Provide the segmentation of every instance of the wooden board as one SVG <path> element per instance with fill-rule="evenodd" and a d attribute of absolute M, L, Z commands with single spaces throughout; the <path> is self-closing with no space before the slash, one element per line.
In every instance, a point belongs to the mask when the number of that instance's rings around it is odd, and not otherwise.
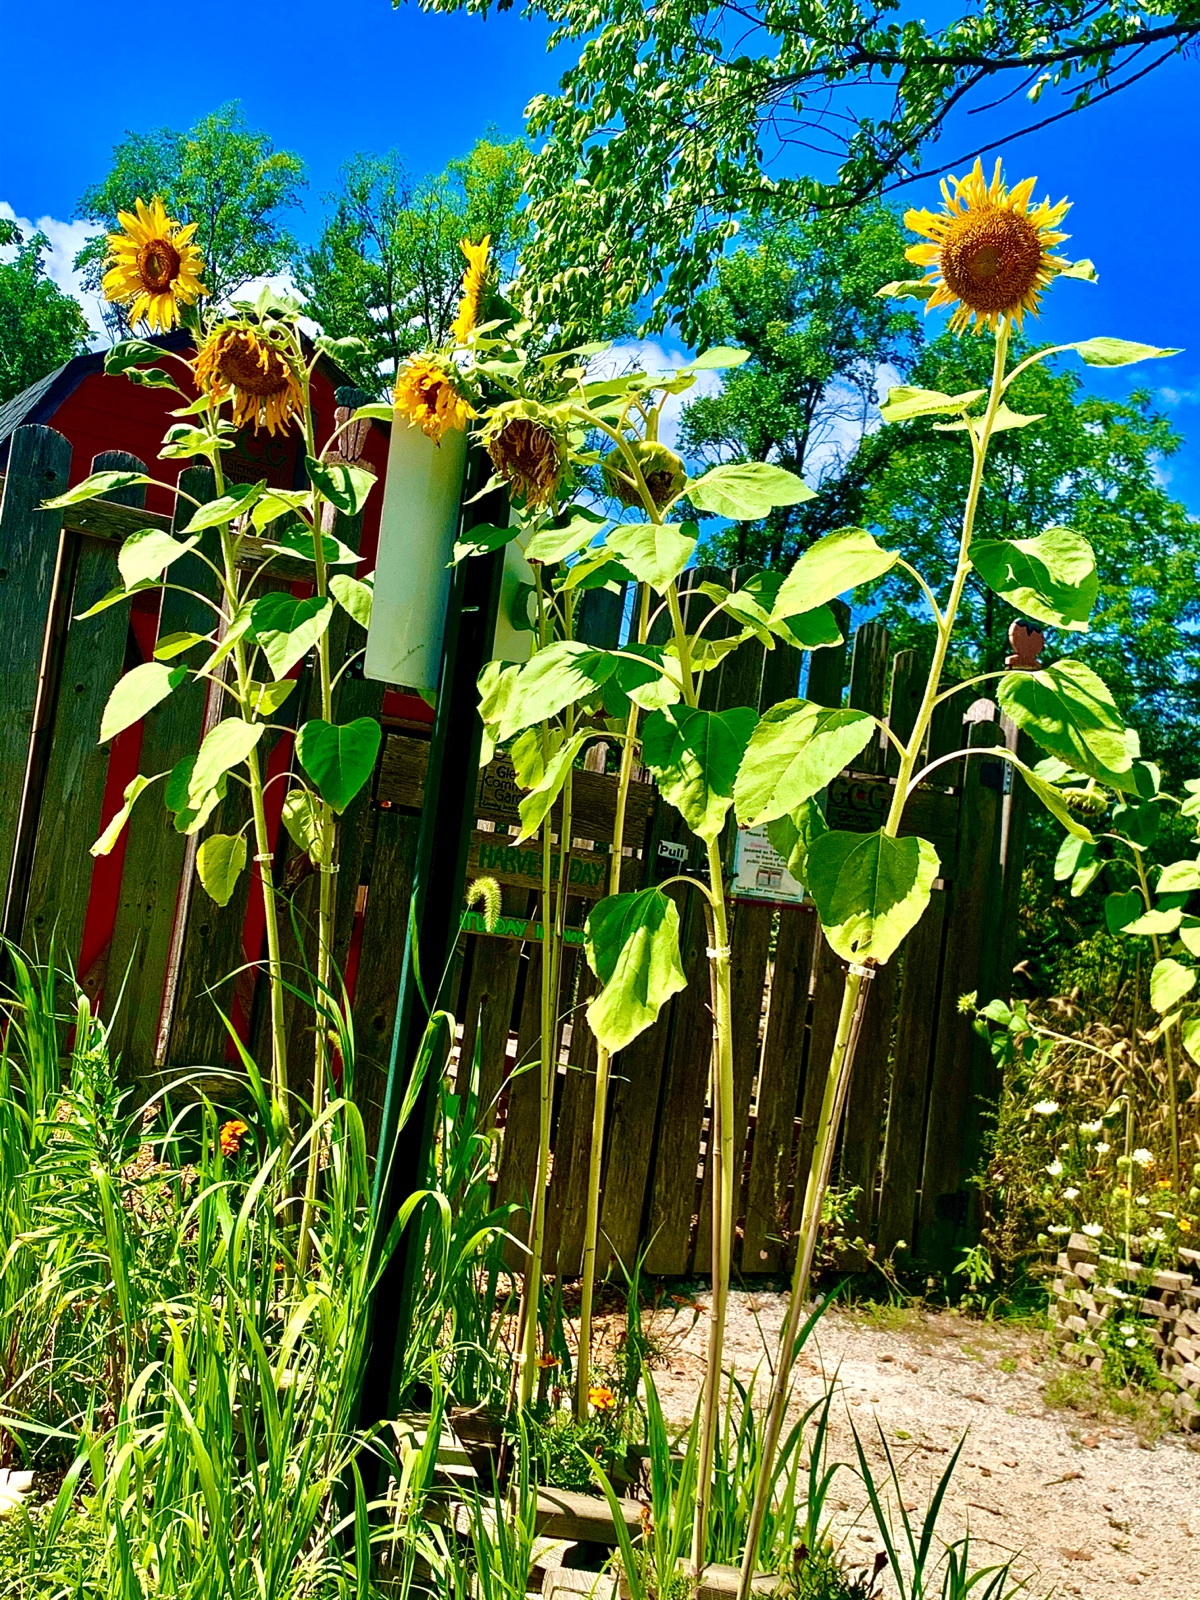
<path fill-rule="evenodd" d="M 515 1060 L 508 1078 L 496 1196 L 498 1203 L 513 1203 L 521 1209 L 510 1219 L 509 1231 L 522 1241 L 527 1238 L 530 1202 L 533 1191 L 539 1134 L 540 1088 L 539 1044 L 541 1017 L 541 993 L 542 949 L 541 944 L 529 946 L 523 981 Z M 514 1248 L 508 1252 L 509 1263 L 516 1269 L 524 1265 L 524 1253 Z"/>
<path fill-rule="evenodd" d="M 966 1187 L 968 1126 L 983 1110 L 972 1102 L 972 1062 L 976 1040 L 971 1017 L 960 1010 L 961 994 L 977 987 L 986 926 L 1000 911 L 991 896 L 1000 794 L 981 782 L 983 761 L 975 757 L 966 762 L 958 846 L 958 869 L 951 887 L 950 915 L 954 936 L 947 940 L 938 1008 L 936 1040 L 931 1081 L 930 1112 L 921 1182 L 920 1222 L 916 1244 L 921 1259 L 938 1270 L 947 1271 L 956 1264 L 958 1249 L 966 1239 L 971 1197 Z M 999 735 L 994 724 L 985 723 L 972 728 L 972 744 L 988 743 Z"/>
<path fill-rule="evenodd" d="M 896 653 L 892 660 L 887 719 L 889 730 L 901 744 L 907 744 L 913 730 L 926 683 L 928 667 L 915 650 L 904 650 Z M 886 770 L 891 774 L 898 772 L 900 755 L 889 739 L 886 751 Z"/>
<path fill-rule="evenodd" d="M 620 1152 L 620 1160 L 608 1162 L 602 1198 L 599 1255 L 602 1269 L 613 1255 L 630 1265 L 635 1259 L 644 1234 L 643 1224 L 656 1146 L 656 1140 L 667 1055 L 671 1039 L 668 1017 L 640 1035 L 613 1059 L 609 1093 L 609 1149 Z"/>
<path fill-rule="evenodd" d="M 789 1225 L 787 1195 L 791 1180 L 797 1101 L 805 1054 L 805 1020 L 808 1012 L 810 980 L 818 928 L 815 912 L 809 907 L 787 907 L 780 909 L 778 936 L 772 974 L 770 1001 L 756 1094 L 753 1147 L 747 1191 L 741 1263 L 743 1273 L 777 1271 L 784 1254 L 783 1240 Z"/>
<path fill-rule="evenodd" d="M 653 1274 L 682 1274 L 688 1267 L 693 1221 L 697 1211 L 701 1141 L 712 1063 L 713 1029 L 707 954 L 708 936 L 698 894 L 689 896 L 682 915 L 681 948 L 687 987 L 672 999 L 671 1046 L 666 1058 L 657 1143 L 650 1178 L 646 1270 Z"/>
<path fill-rule="evenodd" d="M 133 810 L 128 826 L 124 865 L 112 939 L 100 976 L 110 1016 L 114 1052 L 121 1052 L 124 1075 L 149 1081 L 155 1075 L 159 1025 L 169 967 L 178 954 L 172 944 L 188 843 L 174 828 L 159 786 Z M 178 689 L 144 718 L 139 771 L 148 775 L 167 771 L 199 747 L 205 711 L 206 685 L 192 680 Z M 194 597 L 172 589 L 164 593 L 157 636 L 179 631 L 207 632 L 213 626 L 213 612 Z M 180 477 L 181 487 L 199 501 L 213 498 L 212 474 L 208 468 L 192 468 Z M 197 591 L 216 597 L 216 577 L 199 563 L 189 563 L 188 581 Z M 193 509 L 187 501 L 178 501 L 179 522 L 189 520 Z M 125 987 L 119 1011 L 112 1013 L 117 991 Z M 205 544 L 217 542 L 215 533 L 205 536 Z"/>
<path fill-rule="evenodd" d="M 894 1052 L 884 1144 L 882 1176 L 875 1242 L 880 1259 L 886 1259 L 901 1239 L 911 1249 L 914 1241 L 916 1201 L 923 1152 L 929 1078 L 936 1032 L 936 1019 L 948 894 L 935 888 L 925 914 L 905 942 L 897 958 L 902 968 Z"/>
<path fill-rule="evenodd" d="M 801 1223 L 804 1198 L 828 1075 L 828 1069 L 845 988 L 846 966 L 819 935 L 813 962 L 812 997 L 808 1051 L 799 1111 L 789 1231 L 794 1237 Z"/>
<path fill-rule="evenodd" d="M 846 678 L 848 640 L 844 637 L 839 644 L 811 651 L 804 691 L 805 698 L 819 705 L 834 708 L 841 706 Z M 835 600 L 830 605 L 843 636 L 848 632 L 850 611 L 843 601 Z"/>
<path fill-rule="evenodd" d="M 881 622 L 870 620 L 860 625 L 855 635 L 851 663 L 848 706 L 882 718 L 884 713 L 889 667 L 889 637 L 887 629 Z M 886 759 L 882 731 L 878 731 L 855 760 L 864 771 L 882 772 Z"/>
<path fill-rule="evenodd" d="M 578 982 L 573 1004 L 568 1014 L 565 998 L 562 1010 L 569 1018 L 571 1034 L 567 1071 L 563 1080 L 554 1143 L 554 1166 L 548 1199 L 546 1259 L 550 1269 L 572 1278 L 581 1272 L 586 1218 L 586 1202 L 595 1097 L 596 1042 L 584 1014 L 587 1002 L 596 991 L 596 980 L 584 960 L 578 964 Z"/>
<path fill-rule="evenodd" d="M 22 822 L 22 803 L 39 694 L 40 670 L 49 619 L 54 602 L 54 584 L 59 552 L 62 513 L 39 509 L 42 501 L 66 490 L 72 450 L 64 437 L 47 428 L 22 426 L 13 433 L 0 511 L 0 612 L 6 623 L 0 630 L 0 926 L 15 936 L 24 887 L 11 881 L 17 860 Z M 15 904 L 9 921 L 10 892 Z"/>
<path fill-rule="evenodd" d="M 735 1228 L 743 1213 L 744 1169 L 747 1157 L 749 1110 L 752 1090 L 760 1062 L 763 1000 L 772 930 L 776 915 L 776 907 L 747 901 L 735 903 L 732 924 L 731 995 L 734 1029 L 733 1041 L 735 1121 Z M 709 1221 L 713 1198 L 712 1164 L 706 1161 L 699 1211 L 699 1221 L 693 1267 L 698 1274 L 711 1271 L 712 1233 Z"/>
<path fill-rule="evenodd" d="M 882 1148 L 883 1117 L 891 1062 L 891 1044 L 895 1019 L 895 962 L 877 969 L 866 1004 L 845 1111 L 836 1180 L 838 1188 L 845 1194 L 855 1187 L 860 1191 L 855 1209 L 857 1231 L 869 1241 L 874 1212 L 875 1190 Z"/>
<path fill-rule="evenodd" d="M 364 871 L 368 884 L 363 922 L 362 949 L 352 1010 L 356 1049 L 354 1096 L 363 1113 L 370 1148 L 374 1147 L 382 1111 L 410 908 L 419 819 L 394 811 L 376 813 Z"/>
<path fill-rule="evenodd" d="M 71 531 L 66 535 L 60 587 L 68 593 L 62 623 L 64 631 L 48 734 L 43 787 L 39 802 L 22 941 L 27 949 L 48 953 L 52 932 L 60 955 L 78 964 L 92 874 L 90 847 L 101 831 L 102 805 L 109 764 L 109 746 L 99 746 L 97 738 L 105 702 L 123 667 L 129 630 L 129 607 L 116 605 L 85 621 L 78 618 L 121 582 L 113 544 Z M 145 471 L 145 464 L 128 453 L 112 451 L 95 456 L 90 469 Z M 134 485 L 118 493 L 127 505 L 137 508 L 145 499 L 145 485 Z"/>
<path fill-rule="evenodd" d="M 462 1026 L 458 1086 L 461 1093 L 473 1060 L 476 1038 L 480 1039 L 480 1125 L 489 1128 L 495 1124 L 498 1098 L 503 1082 L 512 1027 L 514 1002 L 523 956 L 521 940 L 484 936 L 469 940 L 469 956 L 465 973 L 466 991 L 457 1004 Z M 507 914 L 524 917 L 529 911 L 529 896 L 524 890 L 503 890 L 502 907 Z"/>

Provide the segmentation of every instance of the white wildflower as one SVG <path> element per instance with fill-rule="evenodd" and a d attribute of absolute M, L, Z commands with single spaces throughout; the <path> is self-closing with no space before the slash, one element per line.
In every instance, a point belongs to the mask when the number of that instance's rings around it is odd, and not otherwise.
<path fill-rule="evenodd" d="M 1094 1137 L 1100 1134 L 1103 1129 L 1103 1124 L 1102 1120 L 1097 1120 L 1093 1122 L 1079 1124 L 1078 1129 L 1079 1133 L 1086 1138 Z"/>
<path fill-rule="evenodd" d="M 1059 1105 L 1057 1101 L 1051 1100 L 1044 1100 L 1036 1103 L 1033 1107 L 1033 1111 L 1039 1115 L 1048 1116 L 1053 1114 L 1058 1111 Z"/>
<path fill-rule="evenodd" d="M 1102 1156 L 1108 1154 L 1112 1146 L 1106 1142 L 1096 1143 L 1095 1150 L 1095 1154 Z"/>
<path fill-rule="evenodd" d="M 1056 1178 L 1062 1175 L 1063 1167 L 1061 1160 L 1056 1159 L 1045 1167 L 1045 1171 L 1052 1177 Z"/>
<path fill-rule="evenodd" d="M 1101 1237 L 1103 1230 L 1099 1224 L 1093 1223 L 1085 1223 L 1082 1228 L 1082 1232 L 1089 1237 L 1096 1238 Z"/>
<path fill-rule="evenodd" d="M 1153 1155 L 1150 1150 L 1143 1148 L 1138 1148 L 1133 1151 L 1131 1160 L 1143 1168 L 1149 1168 L 1155 1164 Z"/>
<path fill-rule="evenodd" d="M 1071 1186 L 1064 1189 L 1063 1194 L 1063 1198 L 1071 1202 L 1079 1197 L 1080 1191 L 1077 1187 Z"/>

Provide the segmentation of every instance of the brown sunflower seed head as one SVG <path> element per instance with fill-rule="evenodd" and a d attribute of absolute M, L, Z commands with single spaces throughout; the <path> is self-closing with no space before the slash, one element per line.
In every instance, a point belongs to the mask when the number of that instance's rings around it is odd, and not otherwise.
<path fill-rule="evenodd" d="M 633 441 L 628 447 L 632 453 L 654 503 L 660 510 L 682 489 L 688 478 L 684 464 L 676 453 L 658 441 Z M 642 497 L 625 451 L 613 450 L 603 459 L 602 472 L 605 489 L 625 507 L 645 509 Z"/>
<path fill-rule="evenodd" d="M 492 410 L 483 431 L 483 442 L 496 469 L 505 479 L 516 496 L 528 506 L 541 507 L 550 503 L 565 474 L 568 463 L 568 444 L 565 424 L 554 410 L 531 401 L 506 402 Z"/>

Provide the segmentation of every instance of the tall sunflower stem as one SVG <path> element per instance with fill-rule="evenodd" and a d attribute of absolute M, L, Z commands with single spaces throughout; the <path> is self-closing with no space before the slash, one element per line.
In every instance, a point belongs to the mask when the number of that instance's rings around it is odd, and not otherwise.
<path fill-rule="evenodd" d="M 801 1220 L 800 1241 L 794 1268 L 788 1308 L 780 1338 L 779 1365 L 772 1388 L 763 1441 L 760 1474 L 749 1519 L 739 1581 L 739 1594 L 749 1593 L 758 1560 L 758 1550 L 774 1484 L 774 1467 L 790 1395 L 790 1369 L 794 1362 L 818 1235 L 824 1196 L 831 1171 L 835 1133 L 845 1105 L 857 1041 L 870 986 L 864 973 L 851 973 L 845 984 L 818 1120 L 813 1163 L 808 1176 Z M 786 1367 L 787 1379 L 779 1381 Z"/>
<path fill-rule="evenodd" d="M 692 1569 L 698 1580 L 706 1564 L 726 1323 L 731 1276 L 735 1182 L 735 1147 L 730 940 L 723 857 L 719 837 L 706 842 L 710 896 L 704 904 L 709 936 L 708 956 L 713 1023 L 712 1066 L 712 1121 L 708 1148 L 712 1165 L 712 1297 L 706 1357 L 705 1391 L 700 1434 L 692 1548 Z"/>
<path fill-rule="evenodd" d="M 258 750 L 253 748 L 246 761 L 255 845 L 255 859 L 263 901 L 267 952 L 268 997 L 272 1056 L 271 1080 L 273 1113 L 285 1158 L 280 1169 L 286 1168 L 286 1154 L 291 1142 L 291 1130 L 281 950 L 277 910 L 271 867 L 273 857 L 265 806 L 265 792 Z M 231 624 L 243 601 L 238 577 L 234 539 L 227 523 L 219 528 L 224 588 Z M 239 703 L 244 719 L 251 722 L 249 661 L 242 637 L 234 644 L 233 657 Z M 226 491 L 219 452 L 213 452 L 214 485 L 219 498 Z"/>
<path fill-rule="evenodd" d="M 536 1368 L 544 1255 L 546 1210 L 550 1160 L 550 1144 L 555 1075 L 557 1068 L 557 962 L 555 952 L 557 915 L 555 907 L 551 817 L 549 812 L 542 822 L 542 876 L 541 880 L 542 948 L 540 991 L 539 1129 L 533 1193 L 531 1197 L 527 1264 L 521 1318 L 519 1403 L 523 1411 L 532 1403 Z M 545 648 L 550 639 L 540 568 L 535 569 L 540 647 Z M 549 723 L 541 723 L 542 763 L 548 765 L 552 754 Z"/>
<path fill-rule="evenodd" d="M 318 893 L 317 964 L 314 1003 L 314 1058 L 312 1096 L 313 1127 L 310 1136 L 297 1258 L 297 1276 L 302 1283 L 306 1277 L 311 1245 L 311 1234 L 320 1178 L 321 1137 L 318 1125 L 323 1110 L 329 1071 L 329 1029 L 325 1012 L 332 1003 L 333 951 L 337 833 L 332 806 L 322 798 L 318 804 Z M 328 599 L 328 574 L 324 550 L 323 499 L 313 487 L 312 523 L 316 595 L 323 600 Z M 332 669 L 328 626 L 316 641 L 321 719 L 332 724 Z M 316 453 L 309 378 L 304 372 L 304 422 L 310 457 Z"/>
<path fill-rule="evenodd" d="M 575 1413 L 578 1420 L 585 1421 L 589 1413 L 592 1326 L 599 1227 L 601 1177 L 612 1057 L 608 1049 L 598 1043 L 588 1172 L 575 1397 Z M 639 714 L 637 705 L 630 705 L 619 771 L 610 862 L 608 893 L 616 896 L 621 890 L 625 822 L 635 754 Z M 638 608 L 637 640 L 643 643 L 648 624 L 649 587 L 642 584 Z"/>
<path fill-rule="evenodd" d="M 790 1396 L 796 1336 L 815 1249 L 840 1121 L 852 1074 L 865 995 L 865 963 L 847 973 L 838 1027 L 829 1065 L 797 1244 L 797 1260 L 769 1404 L 769 1423 L 739 1579 L 737 1600 L 749 1600 L 759 1539 L 773 1489 L 775 1462 L 782 1422 Z M 990 439 L 1004 392 L 1011 324 L 1005 317 L 997 329 L 992 375 L 985 415 L 968 429 L 972 450 L 972 471 L 961 527 L 959 551 L 948 599 L 938 621 L 934 654 L 914 726 L 902 753 L 893 798 L 883 831 L 890 839 L 898 836 L 920 754 L 930 726 L 966 580 L 972 568 L 970 549 Z"/>

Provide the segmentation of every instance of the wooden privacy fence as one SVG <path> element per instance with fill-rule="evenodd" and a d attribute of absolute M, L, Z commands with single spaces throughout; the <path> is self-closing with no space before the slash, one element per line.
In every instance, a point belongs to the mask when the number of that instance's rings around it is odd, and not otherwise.
<path fill-rule="evenodd" d="M 101 708 L 118 673 L 150 655 L 155 637 L 194 626 L 195 600 L 167 590 L 158 614 L 115 606 L 83 622 L 77 616 L 119 583 L 115 553 L 129 532 L 170 522 L 129 504 L 91 503 L 54 514 L 36 508 L 67 485 L 70 446 L 48 428 L 23 428 L 14 435 L 0 513 L 0 876 L 7 934 L 45 955 L 51 933 L 91 994 L 104 996 L 127 1076 L 149 1082 L 228 1061 L 231 1045 L 214 999 L 264 1059 L 262 930 L 248 873 L 227 908 L 213 906 L 195 879 L 194 842 L 177 835 L 152 792 L 135 808 L 122 851 L 94 865 L 87 848 L 119 803 L 122 778 L 166 770 L 195 747 L 215 708 L 202 692 L 177 692 L 107 750 L 95 746 Z M 1022 855 L 1024 789 L 1006 792 L 1007 763 L 983 755 L 943 767 L 911 800 L 905 826 L 934 842 L 943 866 L 927 915 L 872 986 L 840 1148 L 838 1187 L 857 1191 L 854 1233 L 946 1269 L 978 1229 L 971 1184 L 994 1082 L 989 1054 L 958 1007 L 964 991 L 987 998 L 1008 984 Z M 741 899 L 733 909 L 736 1110 L 743 1164 L 735 1262 L 744 1276 L 781 1270 L 799 1210 L 842 987 L 842 965 L 823 942 L 812 906 Z M 646 1271 L 663 1275 L 708 1270 L 710 1013 L 700 897 L 677 885 L 688 986 L 614 1063 L 601 1218 L 605 1248 L 629 1264 L 644 1247 Z M 501 882 L 505 916 L 495 935 L 469 915 L 440 996 L 461 1022 L 460 1063 L 472 1060 L 478 1035 L 487 1121 L 498 1130 L 497 1197 L 523 1205 L 535 1163 L 538 1043 L 540 846 L 511 844 L 519 793 L 502 757 L 481 774 L 468 874 Z M 375 777 L 342 818 L 335 952 L 349 984 L 357 1046 L 356 1096 L 376 1126 L 400 978 L 427 748 L 425 729 L 384 721 L 388 729 Z M 575 781 L 563 987 L 564 1031 L 556 1094 L 547 1258 L 569 1276 L 580 1267 L 595 1053 L 581 1010 L 594 989 L 577 930 L 606 885 L 616 783 L 594 752 Z M 747 642 L 705 681 L 706 705 L 770 707 L 802 689 L 810 700 L 883 714 L 902 738 L 912 728 L 924 670 L 912 651 L 892 652 L 885 627 L 869 620 L 845 643 L 812 654 Z M 632 888 L 702 866 L 677 815 L 640 781 L 631 794 L 622 884 Z M 284 732 L 267 758 L 277 842 L 271 880 L 289 906 L 286 958 L 299 977 L 311 952 L 314 877 L 277 822 L 293 742 Z M 827 791 L 831 825 L 870 832 L 885 819 L 895 760 L 882 735 Z M 930 735 L 929 756 L 1009 738 L 992 704 L 966 690 L 941 705 Z M 622 597 L 594 590 L 581 605 L 580 637 L 615 645 L 622 625 Z M 382 714 L 383 688 L 346 672 L 335 719 Z M 311 1011 L 298 1001 L 288 1011 L 294 1078 L 311 1058 Z M 307 662 L 281 716 L 311 716 L 315 688 Z M 244 803 L 232 794 L 212 825 L 234 832 Z M 362 631 L 341 617 L 343 659 L 361 647 Z M 303 582 L 304 568 L 280 563 L 273 584 Z M 190 469 L 192 494 L 212 494 L 205 469 Z M 343 518 L 337 535 L 354 546 L 357 528 Z M 687 602 L 703 578 L 737 576 L 696 569 Z"/>

